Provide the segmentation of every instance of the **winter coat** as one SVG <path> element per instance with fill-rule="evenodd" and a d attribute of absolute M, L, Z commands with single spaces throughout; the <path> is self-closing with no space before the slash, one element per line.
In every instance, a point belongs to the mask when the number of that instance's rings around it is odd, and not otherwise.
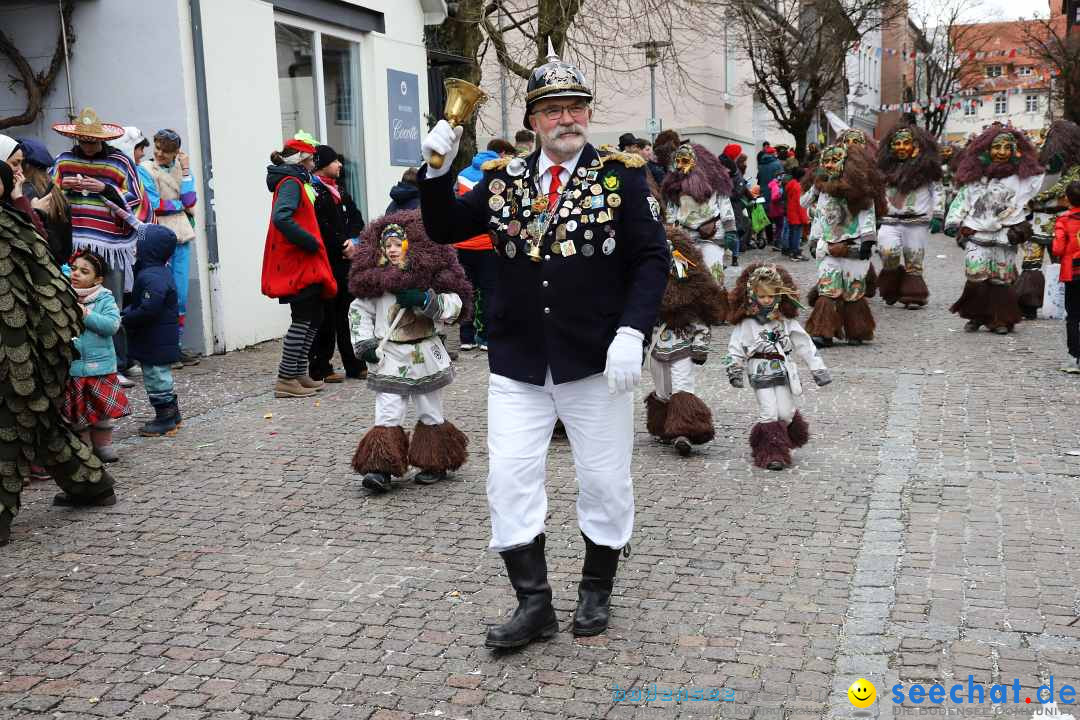
<path fill-rule="evenodd" d="M 340 200 L 336 199 L 331 189 L 317 177 L 312 184 L 317 196 L 314 202 L 314 208 L 321 238 L 326 249 L 328 259 L 340 289 L 346 284 L 350 261 L 344 257 L 342 246 L 346 239 L 358 237 L 364 226 L 363 218 L 352 199 L 341 186 L 337 186 L 340 193 Z"/>
<path fill-rule="evenodd" d="M 91 312 L 83 318 L 85 328 L 82 334 L 72 342 L 80 357 L 72 362 L 69 373 L 70 377 L 90 377 L 108 375 L 117 371 L 117 361 L 113 339 L 120 326 L 120 312 L 112 294 L 107 288 L 101 287 L 93 301 L 84 306 Z"/>
<path fill-rule="evenodd" d="M 456 193 L 460 196 L 471 190 L 476 184 L 482 180 L 484 172 L 482 168 L 483 164 L 500 156 L 492 151 L 483 151 L 474 156 L 471 164 L 457 176 Z M 479 251 L 494 251 L 490 235 L 485 232 L 454 245 L 458 250 Z"/>
<path fill-rule="evenodd" d="M 398 182 L 390 191 L 391 202 L 387 207 L 384 214 L 388 215 L 394 213 L 401 211 L 418 209 L 420 206 L 420 191 L 418 185 L 401 182 Z"/>
<path fill-rule="evenodd" d="M 178 298 L 171 268 L 167 265 L 177 246 L 176 234 L 164 226 L 144 223 L 137 231 L 137 259 L 134 267 L 135 277 L 130 303 L 125 306 L 121 318 L 127 333 L 129 357 L 147 366 L 171 365 L 179 359 L 179 339 Z"/>
<path fill-rule="evenodd" d="M 758 184 L 763 190 L 768 187 L 770 181 L 781 174 L 783 170 L 782 164 L 776 156 L 771 154 L 766 154 L 764 157 L 759 159 L 758 168 Z"/>
<path fill-rule="evenodd" d="M 787 222 L 791 225 L 809 225 L 809 216 L 807 210 L 801 206 L 801 198 L 802 188 L 800 182 L 794 179 L 790 179 L 785 187 L 786 213 Z"/>
<path fill-rule="evenodd" d="M 1055 223 L 1055 231 L 1052 249 L 1052 256 L 1060 258 L 1061 266 L 1059 278 L 1061 282 L 1072 282 L 1076 269 L 1073 262 L 1080 261 L 1080 208 L 1074 208 L 1059 216 Z"/>
<path fill-rule="evenodd" d="M 282 164 L 268 166 L 266 183 L 269 190 L 274 193 L 272 212 L 265 243 L 262 270 L 262 292 L 265 296 L 279 299 L 283 304 L 318 297 L 329 299 L 337 295 L 337 285 L 319 229 L 314 206 L 314 190 L 309 183 L 310 176 L 303 168 L 294 165 Z"/>

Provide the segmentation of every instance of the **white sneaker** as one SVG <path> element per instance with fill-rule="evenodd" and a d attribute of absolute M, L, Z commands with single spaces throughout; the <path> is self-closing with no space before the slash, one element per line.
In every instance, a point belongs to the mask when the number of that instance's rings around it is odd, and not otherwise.
<path fill-rule="evenodd" d="M 460 350 L 464 351 L 476 349 L 477 345 L 474 343 L 460 343 Z"/>
<path fill-rule="evenodd" d="M 1080 374 L 1080 358 L 1075 358 L 1071 356 L 1068 356 L 1068 361 L 1060 369 L 1064 372 L 1072 374 Z"/>
<path fill-rule="evenodd" d="M 125 388 L 130 388 L 134 387 L 135 383 L 123 374 L 118 372 L 117 375 L 118 381 L 121 386 Z"/>

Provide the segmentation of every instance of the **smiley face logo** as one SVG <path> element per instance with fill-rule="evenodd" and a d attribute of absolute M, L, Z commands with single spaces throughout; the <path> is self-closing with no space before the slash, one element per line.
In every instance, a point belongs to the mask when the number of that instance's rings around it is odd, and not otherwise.
<path fill-rule="evenodd" d="M 848 697 L 851 704 L 857 708 L 863 709 L 868 707 L 874 703 L 876 699 L 876 689 L 874 685 L 865 679 L 861 678 L 852 683 L 848 690 Z"/>

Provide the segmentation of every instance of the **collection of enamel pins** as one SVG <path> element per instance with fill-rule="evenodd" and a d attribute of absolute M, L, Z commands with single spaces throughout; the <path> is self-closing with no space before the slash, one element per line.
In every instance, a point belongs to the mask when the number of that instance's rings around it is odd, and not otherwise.
<path fill-rule="evenodd" d="M 541 243 L 552 223 L 556 223 L 549 253 L 566 257 L 579 253 L 585 257 L 593 257 L 598 242 L 603 255 L 611 255 L 616 248 L 615 230 L 612 224 L 615 209 L 621 205 L 619 176 L 613 171 L 600 178 L 604 158 L 595 158 L 589 167 L 579 167 L 567 185 L 559 190 L 558 200 L 549 206 L 548 196 L 538 186 L 539 178 L 530 178 L 530 171 L 524 159 L 514 158 L 506 164 L 505 173 L 514 179 L 510 185 L 501 178 L 492 179 L 488 185 L 489 196 L 488 205 L 493 214 L 489 221 L 497 233 L 504 233 L 511 238 L 502 246 L 494 244 L 509 259 L 514 259 L 521 248 L 534 263 L 542 260 Z M 567 236 L 580 227 L 584 227 L 578 244 Z M 606 226 L 602 231 L 594 231 L 593 225 Z"/>

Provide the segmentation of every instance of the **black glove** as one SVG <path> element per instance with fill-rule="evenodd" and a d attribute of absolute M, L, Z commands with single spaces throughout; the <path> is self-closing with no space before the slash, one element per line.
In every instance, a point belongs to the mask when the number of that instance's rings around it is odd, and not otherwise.
<path fill-rule="evenodd" d="M 105 182 L 105 186 L 100 195 L 118 205 L 122 208 L 126 208 L 126 203 L 120 195 L 115 186 Z"/>
<path fill-rule="evenodd" d="M 858 250 L 858 258 L 861 260 L 869 260 L 871 256 L 873 247 L 876 242 L 873 238 L 866 240 L 862 240 Z"/>
<path fill-rule="evenodd" d="M 396 303 L 403 308 L 423 307 L 426 303 L 427 299 L 427 291 L 418 289 L 408 289 L 395 293 Z"/>

